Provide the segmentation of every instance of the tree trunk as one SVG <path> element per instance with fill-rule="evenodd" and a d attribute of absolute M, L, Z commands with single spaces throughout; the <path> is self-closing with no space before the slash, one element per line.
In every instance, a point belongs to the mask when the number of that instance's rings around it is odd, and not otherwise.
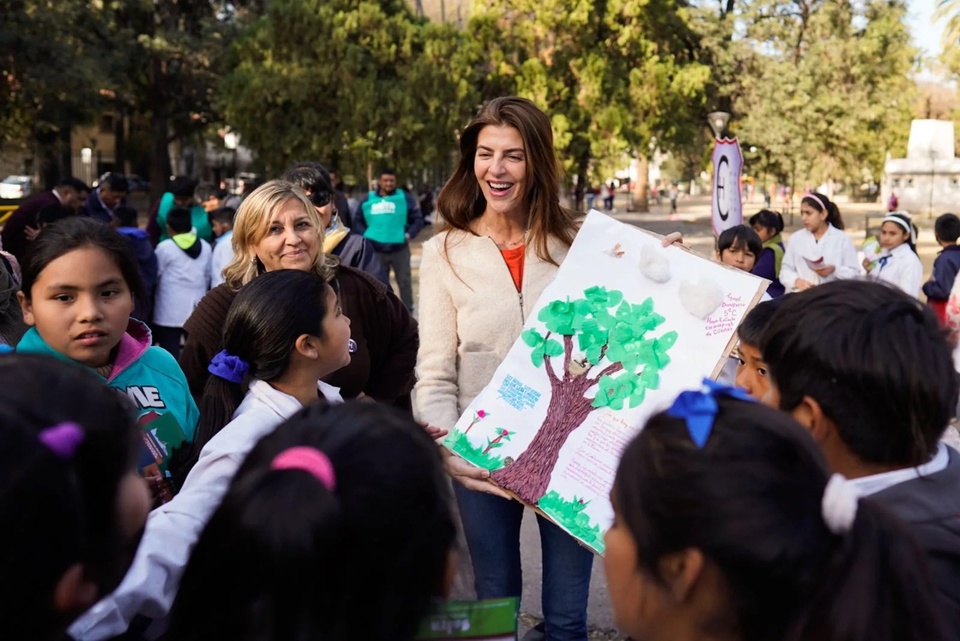
<path fill-rule="evenodd" d="M 165 85 L 166 79 L 162 61 L 154 60 L 153 64 L 152 85 L 150 90 L 152 107 L 151 124 L 151 132 L 152 148 L 150 160 L 150 202 L 153 203 L 159 200 L 166 191 L 170 173 L 170 166 L 168 142 L 169 137 Z"/>
<path fill-rule="evenodd" d="M 588 175 L 590 158 L 589 153 L 584 153 L 578 160 L 577 189 L 576 187 L 574 208 L 578 211 L 582 211 L 586 190 L 591 188 Z"/>
<path fill-rule="evenodd" d="M 126 165 L 126 135 L 125 112 L 123 105 L 119 105 L 116 113 L 114 134 L 115 136 L 115 163 L 116 171 L 123 174 L 128 173 Z"/>
<path fill-rule="evenodd" d="M 638 168 L 637 173 L 637 179 L 634 186 L 634 190 L 633 194 L 635 211 L 643 213 L 649 212 L 648 192 L 649 190 L 649 160 L 646 155 L 639 153 L 637 155 Z"/>
<path fill-rule="evenodd" d="M 553 469 L 557 462 L 560 451 L 571 433 L 582 424 L 592 409 L 592 399 L 583 397 L 589 388 L 589 381 L 585 375 L 570 380 L 565 376 L 563 382 L 552 382 L 552 393 L 545 420 L 530 445 L 517 459 L 514 463 L 493 473 L 490 477 L 500 485 L 514 492 L 526 503 L 535 504 L 546 493 Z"/>

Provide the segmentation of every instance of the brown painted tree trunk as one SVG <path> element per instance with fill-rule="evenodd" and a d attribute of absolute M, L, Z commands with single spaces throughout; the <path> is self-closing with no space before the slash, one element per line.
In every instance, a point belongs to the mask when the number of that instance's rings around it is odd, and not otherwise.
<path fill-rule="evenodd" d="M 634 209 L 638 212 L 649 212 L 648 194 L 649 188 L 649 160 L 645 154 L 637 154 L 637 160 L 638 164 L 637 179 L 634 186 L 633 196 L 634 200 Z"/>
<path fill-rule="evenodd" d="M 571 433 L 582 424 L 591 410 L 592 399 L 583 397 L 591 385 L 586 375 L 571 379 L 565 375 L 562 381 L 552 381 L 552 393 L 545 420 L 531 444 L 517 459 L 513 464 L 494 472 L 491 476 L 498 484 L 516 493 L 525 503 L 536 504 L 546 493 L 553 469 L 558 460 L 559 453 Z"/>

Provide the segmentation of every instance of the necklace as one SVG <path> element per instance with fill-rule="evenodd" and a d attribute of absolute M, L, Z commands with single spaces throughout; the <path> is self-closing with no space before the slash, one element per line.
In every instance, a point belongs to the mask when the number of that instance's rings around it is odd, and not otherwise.
<path fill-rule="evenodd" d="M 524 243 L 528 228 L 524 230 L 517 240 L 511 240 L 509 239 L 501 241 L 493 232 L 487 223 L 483 223 L 488 237 L 492 239 L 498 245 L 510 249 L 521 245 Z"/>

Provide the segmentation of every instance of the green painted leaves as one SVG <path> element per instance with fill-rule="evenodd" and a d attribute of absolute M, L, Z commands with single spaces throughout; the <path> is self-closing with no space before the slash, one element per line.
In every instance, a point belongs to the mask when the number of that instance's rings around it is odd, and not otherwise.
<path fill-rule="evenodd" d="M 531 359 L 534 365 L 539 368 L 543 365 L 545 356 L 554 357 L 560 356 L 564 354 L 564 348 L 562 344 L 553 338 L 547 339 L 534 329 L 528 329 L 521 334 L 522 338 L 527 345 L 533 348 L 531 355 Z"/>

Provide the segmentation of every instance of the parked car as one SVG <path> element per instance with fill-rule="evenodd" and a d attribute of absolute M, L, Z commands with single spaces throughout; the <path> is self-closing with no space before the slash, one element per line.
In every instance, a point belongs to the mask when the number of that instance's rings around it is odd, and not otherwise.
<path fill-rule="evenodd" d="M 32 177 L 23 175 L 9 175 L 0 182 L 0 199 L 21 199 L 30 195 L 32 191 Z"/>

